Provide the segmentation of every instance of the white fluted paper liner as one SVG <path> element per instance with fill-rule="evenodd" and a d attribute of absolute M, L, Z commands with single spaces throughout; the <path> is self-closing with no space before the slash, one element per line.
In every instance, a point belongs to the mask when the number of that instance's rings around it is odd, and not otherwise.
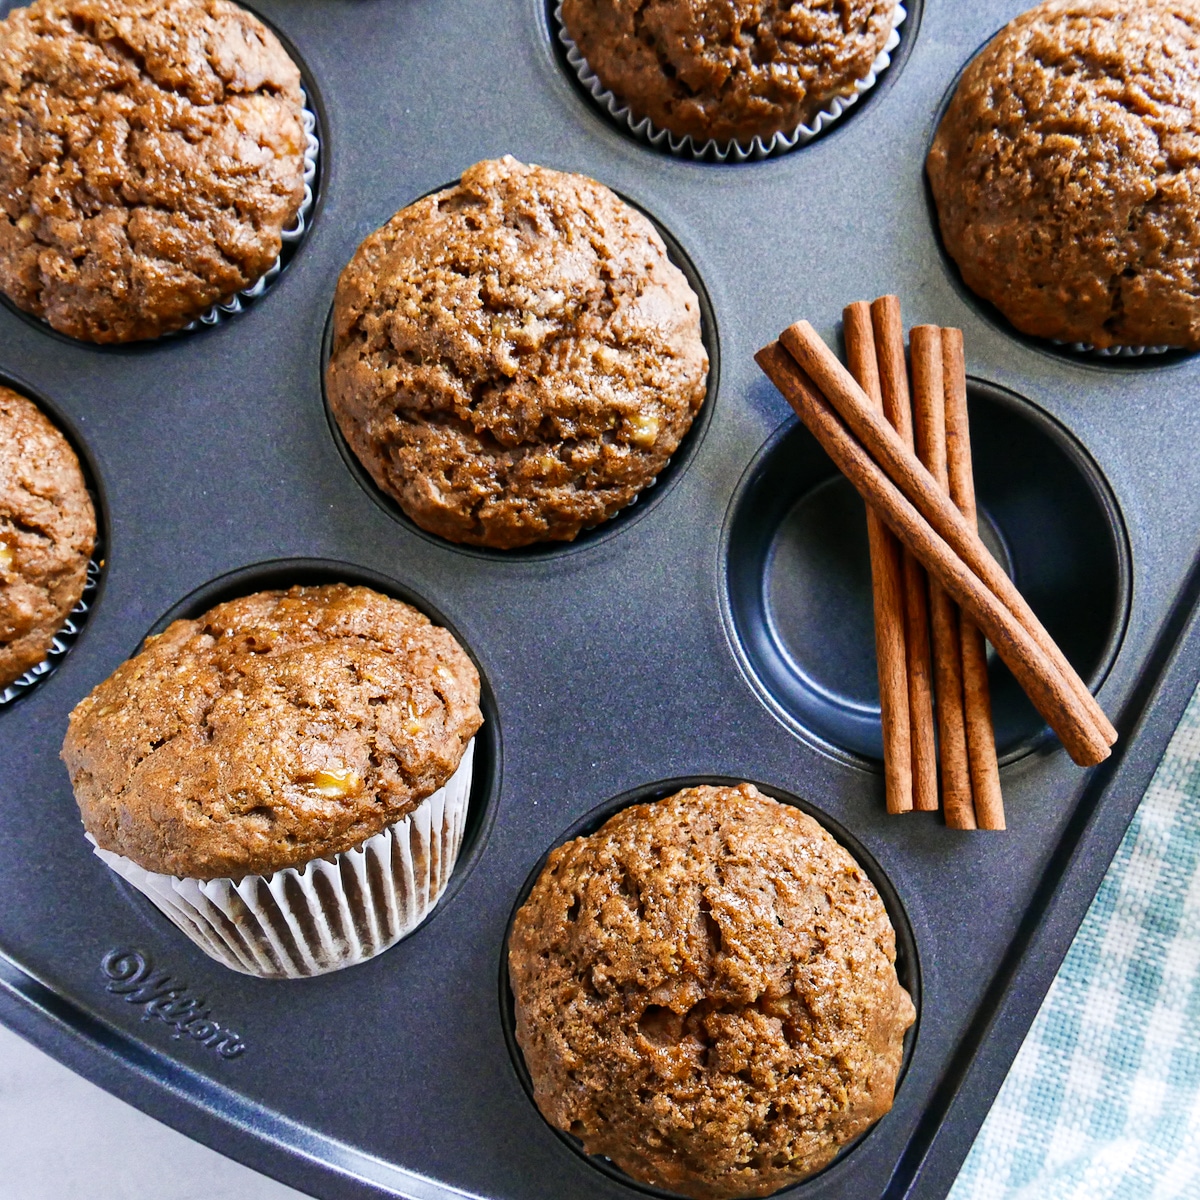
<path fill-rule="evenodd" d="M 102 849 L 88 836 L 99 859 L 147 896 L 177 927 L 210 956 L 235 971 L 270 979 L 310 977 L 351 966 L 381 953 L 412 932 L 429 914 L 444 892 L 461 847 L 471 787 L 474 745 L 471 739 L 452 778 L 408 816 L 365 841 L 360 847 L 266 876 L 202 881 L 149 872 L 125 857 Z"/>
<path fill-rule="evenodd" d="M 1181 348 L 1167 345 L 1146 346 L 1142 345 L 1119 345 L 1101 349 L 1092 344 L 1079 342 L 1069 343 L 1056 339 L 1052 339 L 1054 345 L 1083 356 L 1103 358 L 1134 358 L 1146 356 L 1162 355 Z"/>
<path fill-rule="evenodd" d="M 562 16 L 563 0 L 557 0 L 554 11 L 558 39 L 565 49 L 568 63 L 592 98 L 617 124 L 626 128 L 637 138 L 659 149 L 666 149 L 678 156 L 710 161 L 742 163 L 785 153 L 807 143 L 839 119 L 868 91 L 875 86 L 879 76 L 890 66 L 892 54 L 900 42 L 899 28 L 908 16 L 903 3 L 896 3 L 888 38 L 866 77 L 855 82 L 848 94 L 836 97 L 806 125 L 802 124 L 790 131 L 777 132 L 767 139 L 756 137 L 749 143 L 723 142 L 711 139 L 699 144 L 689 135 L 679 137 L 657 126 L 647 117 L 639 118 L 601 82 L 568 32 Z"/>
<path fill-rule="evenodd" d="M 45 658 L 8 685 L 0 689 L 0 708 L 16 699 L 50 675 L 71 647 L 81 631 L 90 610 L 91 601 L 99 582 L 101 571 L 99 563 L 93 558 L 87 563 L 85 584 L 81 597 L 52 641 Z"/>

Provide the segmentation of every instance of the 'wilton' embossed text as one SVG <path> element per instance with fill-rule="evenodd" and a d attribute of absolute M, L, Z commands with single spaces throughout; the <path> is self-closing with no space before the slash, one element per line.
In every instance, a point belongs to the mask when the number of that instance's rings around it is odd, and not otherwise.
<path fill-rule="evenodd" d="M 155 974 L 153 965 L 146 956 L 136 950 L 118 949 L 109 952 L 102 961 L 101 968 L 108 992 L 124 998 L 127 1003 L 145 1006 L 142 1020 L 159 1019 L 171 1028 L 173 1038 L 188 1037 L 209 1047 L 224 1059 L 235 1059 L 247 1050 L 239 1034 L 224 1028 L 212 1018 L 204 999 L 187 996 L 188 985 L 171 979 L 165 971 Z"/>

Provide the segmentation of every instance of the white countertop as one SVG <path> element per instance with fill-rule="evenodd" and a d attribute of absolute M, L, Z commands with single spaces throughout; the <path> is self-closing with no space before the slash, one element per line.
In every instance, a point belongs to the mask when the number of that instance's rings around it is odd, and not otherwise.
<path fill-rule="evenodd" d="M 8 1030 L 0 1026 L 0 1174 L 4 1200 L 198 1200 L 304 1200 L 303 1195 L 226 1158 L 145 1115 L 68 1070 Z"/>

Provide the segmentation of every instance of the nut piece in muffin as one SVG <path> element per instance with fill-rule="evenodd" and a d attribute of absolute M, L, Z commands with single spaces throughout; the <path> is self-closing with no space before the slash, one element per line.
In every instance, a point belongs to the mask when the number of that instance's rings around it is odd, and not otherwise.
<path fill-rule="evenodd" d="M 65 437 L 31 401 L 0 385 L 0 690 L 44 659 L 54 639 L 85 590 L 87 565 L 95 545 L 97 519 L 77 457 Z"/>
<path fill-rule="evenodd" d="M 481 721 L 478 672 L 453 636 L 408 605 L 363 587 L 333 584 L 262 592 L 222 603 L 195 620 L 177 620 L 96 688 L 72 713 L 62 752 L 86 828 L 100 848 L 126 857 L 149 872 L 200 880 L 265 875 L 349 850 L 411 813 L 450 778 Z"/>
<path fill-rule="evenodd" d="M 799 0 L 793 3 L 771 4 L 753 0 L 563 0 L 562 19 L 568 33 L 599 80 L 640 119 L 644 117 L 678 137 L 690 136 L 694 142 L 747 143 L 806 125 L 837 98 L 852 95 L 886 45 L 894 23 L 896 0 Z"/>
<path fill-rule="evenodd" d="M 890 1108 L 914 1007 L 895 972 L 895 935 L 879 895 L 853 858 L 813 819 L 744 785 L 694 788 L 620 812 L 595 833 L 556 848 L 512 925 L 508 967 L 515 1001 L 516 1032 L 542 1113 L 551 1123 L 580 1139 L 588 1153 L 606 1155 L 636 1180 L 704 1200 L 767 1195 L 818 1170 Z"/>
<path fill-rule="evenodd" d="M 664 468 L 704 401 L 708 359 L 701 339 L 699 302 L 650 221 L 594 180 L 504 159 L 473 165 L 457 185 L 408 206 L 362 243 L 339 280 L 334 303 L 332 351 L 326 378 L 330 408 L 348 444 L 378 485 L 422 528 L 456 542 L 506 549 L 546 540 L 569 540 L 628 505 Z"/>
<path fill-rule="evenodd" d="M 997 307 L 1017 329 L 1030 335 L 1096 346 L 1174 346 L 1200 350 L 1200 220 L 1200 6 L 1192 0 L 1052 0 L 1029 10 L 1005 27 L 966 68 L 928 156 L 927 166 L 945 245 L 970 289 Z"/>
<path fill-rule="evenodd" d="M 254 15 L 227 0 L 37 0 L 0 20 L 0 288 L 16 305 L 72 337 L 99 343 L 129 342 L 174 331 L 261 278 L 281 253 L 281 232 L 292 223 L 304 197 L 304 145 L 300 72 L 273 34 Z"/>

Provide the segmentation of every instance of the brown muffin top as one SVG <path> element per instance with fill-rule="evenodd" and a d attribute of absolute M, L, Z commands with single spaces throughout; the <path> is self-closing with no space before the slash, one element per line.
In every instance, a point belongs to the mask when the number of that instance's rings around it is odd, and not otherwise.
<path fill-rule="evenodd" d="M 945 244 L 970 288 L 992 303 L 1021 331 L 1037 336 L 1096 345 L 1175 345 L 1200 350 L 1200 125 L 1200 4 L 1186 0 L 1051 0 L 1013 20 L 968 66 L 938 132 L 927 163 Z"/>
<path fill-rule="evenodd" d="M 895 0 L 808 0 L 780 4 L 754 0 L 564 0 L 562 15 L 566 29 L 601 82 L 635 113 L 680 137 L 746 142 L 806 125 L 837 97 L 852 94 L 855 83 L 868 76 L 892 29 Z"/>
<path fill-rule="evenodd" d="M 470 167 L 458 185 L 407 206 L 361 244 L 339 281 L 335 299 L 332 355 L 326 372 L 329 404 L 348 443 L 379 486 L 421 527 L 454 541 L 507 549 L 542 540 L 568 540 L 625 506 L 662 471 L 704 400 L 708 360 L 700 337 L 699 302 L 650 222 L 593 179 L 522 164 L 507 157 Z"/>
<path fill-rule="evenodd" d="M 450 633 L 410 606 L 363 587 L 336 584 L 258 593 L 218 605 L 197 620 L 177 620 L 102 683 L 73 710 L 62 752 L 86 828 L 101 847 L 131 859 L 149 871 L 200 879 L 266 874 L 350 849 L 408 814 L 449 779 L 481 721 L 478 671 Z"/>
<path fill-rule="evenodd" d="M 508 964 L 516 1009 L 516 1031 L 543 1115 L 640 1181 L 706 1200 L 767 1195 L 825 1166 L 842 1146 L 890 1109 L 913 1005 L 895 973 L 895 935 L 878 893 L 851 856 L 812 819 L 743 785 L 697 788 L 619 812 L 596 833 L 556 848 L 513 924 Z"/>
<path fill-rule="evenodd" d="M 282 234 L 302 202 L 305 141 L 299 71 L 275 37 L 255 16 L 227 0 L 37 0 L 0 20 L 0 289 L 20 307 L 71 336 L 94 342 L 126 342 L 176 330 L 265 274 L 280 252 Z"/>
<path fill-rule="evenodd" d="M 31 401 L 0 385 L 0 690 L 45 658 L 55 636 L 82 595 L 96 534 L 96 517 L 78 460 L 66 438 Z"/>

